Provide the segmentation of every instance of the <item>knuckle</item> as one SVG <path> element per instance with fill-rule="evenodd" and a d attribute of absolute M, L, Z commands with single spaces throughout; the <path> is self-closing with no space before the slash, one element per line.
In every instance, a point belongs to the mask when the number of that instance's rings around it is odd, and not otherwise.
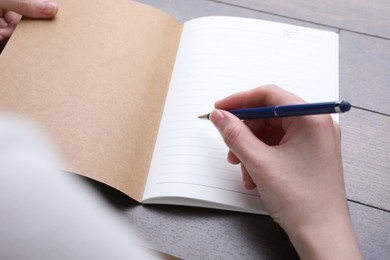
<path fill-rule="evenodd" d="M 280 87 L 274 84 L 267 84 L 269 85 L 265 85 L 270 89 L 275 89 L 279 90 L 280 88 Z"/>
<path fill-rule="evenodd" d="M 272 92 L 279 91 L 282 89 L 278 86 L 274 84 L 268 84 L 262 87 L 266 89 L 267 89 L 267 90 Z"/>
<path fill-rule="evenodd" d="M 17 4 L 20 11 L 24 13 L 28 13 L 30 11 L 31 7 L 31 2 L 28 0 L 16 0 L 16 4 Z"/>
<path fill-rule="evenodd" d="M 329 121 L 326 117 L 326 119 L 322 116 L 317 116 L 315 117 L 309 119 L 311 120 L 308 120 L 308 125 L 313 128 L 318 129 L 318 130 L 328 128 Z"/>
<path fill-rule="evenodd" d="M 336 125 L 331 117 L 332 116 L 327 115 L 325 116 L 314 116 L 309 119 L 311 120 L 307 120 L 306 123 L 308 128 L 314 129 L 318 132 L 322 133 L 327 132 L 333 132 L 337 133 L 340 132 L 337 122 Z"/>

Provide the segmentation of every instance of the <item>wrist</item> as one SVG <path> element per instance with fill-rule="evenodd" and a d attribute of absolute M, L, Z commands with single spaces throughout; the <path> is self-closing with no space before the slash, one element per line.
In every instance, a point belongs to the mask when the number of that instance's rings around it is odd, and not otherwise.
<path fill-rule="evenodd" d="M 349 215 L 345 215 L 337 217 L 329 214 L 331 216 L 324 217 L 320 223 L 309 225 L 296 226 L 293 230 L 285 230 L 289 236 L 301 259 L 363 259 L 353 230 Z M 329 220 L 325 218 L 330 217 Z"/>

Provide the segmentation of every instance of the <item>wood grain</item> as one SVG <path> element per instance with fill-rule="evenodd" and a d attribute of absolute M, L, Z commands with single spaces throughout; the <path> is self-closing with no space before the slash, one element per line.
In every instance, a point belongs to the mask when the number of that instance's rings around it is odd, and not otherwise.
<path fill-rule="evenodd" d="M 339 0 L 329 1 L 323 0 L 319 1 L 301 0 L 278 1 L 250 0 L 216 0 L 212 2 L 227 3 L 251 9 L 274 14 L 295 19 L 307 21 L 314 23 L 356 32 L 373 36 L 382 37 L 388 39 L 390 38 L 390 2 L 386 0 L 366 1 L 368 0 Z"/>
<path fill-rule="evenodd" d="M 387 129 L 390 125 L 390 117 L 388 117 L 352 108 L 352 110 L 346 114 L 341 116 L 340 121 L 342 129 L 342 141 L 344 168 L 347 192 L 347 197 L 352 200 L 390 211 L 390 136 Z"/>
<path fill-rule="evenodd" d="M 309 22 L 291 19 L 287 17 L 282 17 L 280 16 L 243 8 L 238 8 L 234 6 L 222 4 L 213 1 L 205 0 L 188 0 L 184 1 L 180 0 L 166 0 L 162 1 L 150 0 L 140 0 L 138 1 L 155 7 L 166 12 L 181 21 L 184 22 L 191 19 L 204 16 L 234 16 L 251 18 L 262 19 L 271 21 L 288 23 L 290 24 L 315 28 L 332 31 L 336 31 L 338 29 Z"/>
<path fill-rule="evenodd" d="M 384 113 L 390 114 L 390 95 L 387 90 L 390 85 L 390 49 L 390 41 L 356 33 L 340 31 L 340 57 L 339 55 L 340 62 L 339 68 L 340 74 L 340 96 L 345 99 L 356 105 Z M 227 15 L 247 17 L 287 23 L 302 26 L 334 31 L 338 31 L 338 28 L 332 28 L 332 24 L 324 22 L 324 26 L 304 21 L 287 18 L 279 15 L 281 13 L 270 14 L 262 11 L 258 11 L 235 7 L 230 5 L 220 4 L 214 1 L 209 1 L 189 0 L 185 1 L 171 0 L 164 1 L 146 0 L 139 1 L 154 6 L 170 14 L 183 22 L 196 17 L 212 15 Z M 282 5 L 292 6 L 292 1 L 274 1 L 268 5 L 262 1 L 254 1 L 253 6 L 260 10 L 261 2 L 265 5 L 278 6 L 283 11 Z M 253 1 L 230 1 L 233 2 L 239 2 L 241 6 Z M 302 1 L 307 4 L 311 3 L 310 1 L 296 0 L 294 1 Z M 313 5 L 318 3 L 313 1 Z"/>
<path fill-rule="evenodd" d="M 89 179 L 84 179 L 90 184 L 123 216 L 126 223 L 136 229 L 151 249 L 163 252 L 173 256 L 188 259 L 298 259 L 296 252 L 285 233 L 270 217 L 266 216 L 210 209 L 165 205 L 140 205 L 129 197 L 108 186 Z"/>
<path fill-rule="evenodd" d="M 147 247 L 184 259 L 298 259 L 297 255 L 288 238 L 280 227 L 267 216 L 199 208 L 162 205 L 153 205 L 143 206 L 120 192 L 106 185 L 90 180 L 86 181 L 93 187 L 121 214 L 128 225 L 135 228 L 146 242 Z M 354 203 L 350 201 L 349 205 L 352 221 L 360 247 L 366 259 L 386 259 L 389 253 L 388 248 L 390 241 L 390 213 Z"/>
<path fill-rule="evenodd" d="M 339 39 L 340 43 L 340 62 L 339 66 L 340 78 L 340 97 L 349 101 L 354 105 L 384 113 L 390 115 L 390 95 L 389 91 L 390 81 L 390 40 L 386 40 L 359 34 L 343 31 L 341 31 Z"/>
<path fill-rule="evenodd" d="M 379 210 L 354 203 L 349 203 L 350 212 L 353 226 L 356 236 L 362 252 L 365 259 L 388 259 L 389 255 L 390 235 L 390 215 L 388 212 Z"/>

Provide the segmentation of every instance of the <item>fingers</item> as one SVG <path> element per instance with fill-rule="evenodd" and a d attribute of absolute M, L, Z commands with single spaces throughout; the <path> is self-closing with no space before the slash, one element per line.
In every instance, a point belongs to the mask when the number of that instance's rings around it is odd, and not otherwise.
<path fill-rule="evenodd" d="M 228 161 L 233 164 L 237 164 L 241 163 L 242 178 L 244 186 L 246 189 L 251 190 L 257 187 L 257 186 L 254 182 L 248 171 L 245 167 L 240 161 L 234 154 L 234 153 L 229 150 L 228 157 Z"/>
<path fill-rule="evenodd" d="M 254 107 L 270 106 L 281 105 L 285 105 L 297 103 L 304 103 L 306 102 L 297 96 L 274 85 L 268 85 L 259 87 L 252 90 L 240 92 L 227 97 L 223 99 L 216 102 L 215 105 L 216 108 L 226 110 L 243 108 Z"/>
<path fill-rule="evenodd" d="M 286 105 L 302 103 L 306 103 L 304 100 L 293 94 L 281 88 L 274 85 L 267 85 L 250 90 L 237 93 L 220 100 L 215 103 L 215 108 L 220 109 L 227 110 L 254 107 L 262 107 L 269 106 Z M 275 129 L 281 129 L 286 130 L 293 119 L 289 118 L 279 118 L 281 119 L 261 120 L 247 120 L 245 121 L 249 128 L 257 135 L 261 132 L 263 128 L 269 126 Z"/>
<path fill-rule="evenodd" d="M 0 44 L 4 42 L 2 41 L 7 41 L 10 37 L 13 32 L 13 31 L 15 27 L 16 26 L 9 26 L 5 28 L 0 28 Z"/>
<path fill-rule="evenodd" d="M 15 12 L 11 11 L 3 11 L 2 15 L 1 13 L 0 16 L 1 16 L 0 20 L 2 20 L 2 22 L 0 22 L 0 27 L 4 28 L 5 27 L 10 26 L 8 25 L 14 24 L 16 25 L 20 20 L 21 19 L 21 15 Z M 1 9 L 1 5 L 0 7 Z"/>
<path fill-rule="evenodd" d="M 240 161 L 234 154 L 234 153 L 229 150 L 228 157 L 228 161 L 233 164 L 237 164 L 241 163 L 242 178 L 244 186 L 246 189 L 251 190 L 257 187 L 257 186 L 250 175 L 248 171 L 245 167 Z"/>
<path fill-rule="evenodd" d="M 259 154 L 259 153 L 264 154 L 264 158 L 270 154 L 264 151 L 267 149 L 267 145 L 261 142 L 251 131 L 243 122 L 233 115 L 225 111 L 219 110 L 214 110 L 210 115 L 210 119 L 216 127 L 222 136 L 226 144 L 231 151 L 235 156 L 229 155 L 228 156 L 229 161 L 233 163 L 241 162 L 245 165 L 252 164 L 258 158 L 253 158 Z"/>
<path fill-rule="evenodd" d="M 52 1 L 46 0 L 29 0 L 31 1 L 25 0 L 0 0 L 0 9 L 13 11 L 22 15 L 32 18 L 50 18 L 55 16 L 58 10 L 57 3 Z"/>
<path fill-rule="evenodd" d="M 1 12 L 0 10 L 0 43 L 2 43 L 8 39 L 9 39 L 19 21 L 20 21 L 21 17 L 21 15 L 14 12 L 6 11 L 8 12 Z"/>
<path fill-rule="evenodd" d="M 229 150 L 227 158 L 228 162 L 235 165 L 240 163 L 240 161 L 231 150 Z"/>
<path fill-rule="evenodd" d="M 257 187 L 257 186 L 254 182 L 252 178 L 243 164 L 241 164 L 242 175 L 243 177 L 244 187 L 249 190 L 251 190 Z"/>

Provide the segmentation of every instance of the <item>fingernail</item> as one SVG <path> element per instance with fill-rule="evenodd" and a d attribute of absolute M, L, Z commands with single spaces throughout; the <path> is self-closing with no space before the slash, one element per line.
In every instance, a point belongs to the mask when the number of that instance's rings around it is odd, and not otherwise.
<path fill-rule="evenodd" d="M 57 3 L 51 2 L 44 2 L 41 11 L 44 15 L 50 16 L 54 16 L 57 12 L 57 7 L 58 9 Z"/>
<path fill-rule="evenodd" d="M 222 101 L 220 100 L 219 100 L 215 102 L 214 105 L 216 107 L 218 107 L 218 104 Z"/>

